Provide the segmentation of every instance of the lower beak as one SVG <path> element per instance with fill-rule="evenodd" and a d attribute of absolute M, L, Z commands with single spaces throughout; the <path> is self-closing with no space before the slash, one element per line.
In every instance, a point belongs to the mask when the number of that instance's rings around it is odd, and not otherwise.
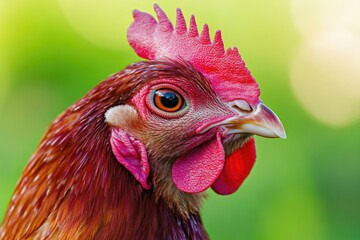
<path fill-rule="evenodd" d="M 223 122 L 227 129 L 228 129 L 227 134 L 240 133 L 249 133 L 265 137 L 271 138 L 275 138 L 279 137 L 282 138 L 286 138 L 286 134 L 283 126 L 280 120 L 275 113 L 262 103 L 259 103 L 256 108 L 252 111 L 243 112 L 241 115 L 233 117 L 227 119 Z"/>

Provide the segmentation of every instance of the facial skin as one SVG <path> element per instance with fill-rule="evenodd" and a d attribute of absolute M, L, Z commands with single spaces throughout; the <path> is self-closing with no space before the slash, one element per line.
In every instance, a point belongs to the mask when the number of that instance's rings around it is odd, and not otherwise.
<path fill-rule="evenodd" d="M 150 172 L 148 181 L 154 186 L 154 190 L 158 195 L 167 199 L 171 205 L 197 210 L 200 205 L 203 194 L 189 194 L 179 190 L 173 180 L 172 171 L 175 162 L 182 156 L 187 154 L 191 151 L 207 144 L 213 143 L 213 148 L 218 146 L 214 139 L 218 139 L 221 146 L 217 154 L 223 154 L 223 160 L 241 146 L 259 129 L 260 134 L 266 135 L 267 124 L 262 118 L 255 115 L 256 110 L 241 98 L 241 92 L 238 100 L 229 103 L 222 100 L 213 90 L 211 85 L 203 75 L 195 70 L 191 64 L 185 61 L 161 62 L 163 69 L 149 77 L 145 74 L 149 79 L 131 99 L 127 104 L 114 107 L 106 113 L 106 121 L 114 128 L 124 130 L 132 137 L 138 140 L 145 146 L 149 164 Z M 175 95 L 182 104 L 176 111 L 159 105 L 163 104 L 157 95 L 158 92 Z M 216 179 L 215 173 L 206 173 L 212 178 Z M 271 111 L 264 115 L 271 120 Z M 251 128 L 253 123 L 257 126 L 255 130 Z M 224 163 L 219 163 L 221 169 Z M 212 151 L 204 149 L 206 158 L 206 151 Z M 271 137 L 272 133 L 267 133 Z M 220 169 L 216 174 L 220 174 Z"/>

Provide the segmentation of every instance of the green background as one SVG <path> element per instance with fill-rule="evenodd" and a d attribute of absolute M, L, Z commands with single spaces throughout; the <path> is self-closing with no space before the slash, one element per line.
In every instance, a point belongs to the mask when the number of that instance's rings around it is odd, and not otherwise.
<path fill-rule="evenodd" d="M 248 67 L 260 85 L 263 100 L 282 120 L 288 136 L 287 140 L 256 138 L 257 148 L 257 161 L 250 176 L 235 194 L 221 197 L 210 190 L 202 212 L 205 227 L 212 239 L 360 239 L 360 133 L 359 114 L 344 123 L 336 123 L 314 116 L 302 102 L 307 93 L 298 94 L 291 82 L 291 66 L 304 41 L 294 21 L 294 1 L 287 0 L 259 1 L 242 0 L 238 1 L 157 1 L 173 21 L 176 7 L 182 7 L 186 19 L 195 13 L 199 27 L 208 22 L 212 36 L 216 29 L 221 29 L 226 47 L 237 46 Z M 2 219 L 18 178 L 49 124 L 61 112 L 107 76 L 123 69 L 126 65 L 140 60 L 128 44 L 126 38 L 126 29 L 132 20 L 131 11 L 135 8 L 153 13 L 151 1 L 124 1 L 106 0 L 102 1 L 38 0 L 0 0 L 0 220 Z M 321 84 L 318 89 L 320 95 L 322 90 Z M 339 113 L 334 109 L 333 116 Z M 303 8 L 303 14 L 309 12 Z"/>

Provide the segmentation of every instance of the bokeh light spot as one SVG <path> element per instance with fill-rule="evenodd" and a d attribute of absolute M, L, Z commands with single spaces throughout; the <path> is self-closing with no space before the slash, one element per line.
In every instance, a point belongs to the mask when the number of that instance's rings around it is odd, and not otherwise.
<path fill-rule="evenodd" d="M 337 0 L 318 3 L 313 7 L 313 1 L 301 1 L 295 0 L 293 6 L 293 10 L 295 22 L 303 38 L 303 43 L 294 59 L 290 73 L 291 82 L 293 90 L 298 100 L 309 113 L 317 119 L 332 126 L 344 126 L 358 120 L 360 116 L 360 70 L 359 66 L 360 58 L 360 24 L 353 24 L 353 22 L 360 23 L 360 14 L 354 14 L 355 9 L 360 10 L 360 5 L 352 1 L 343 1 L 341 5 Z M 306 15 L 300 15 L 306 11 L 306 7 L 312 10 Z"/>

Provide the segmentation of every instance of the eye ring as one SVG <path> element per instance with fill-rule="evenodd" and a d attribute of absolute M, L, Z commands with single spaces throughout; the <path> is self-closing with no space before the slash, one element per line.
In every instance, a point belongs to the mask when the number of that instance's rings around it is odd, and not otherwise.
<path fill-rule="evenodd" d="M 182 109 L 185 103 L 183 96 L 176 91 L 168 88 L 160 88 L 162 89 L 155 90 L 153 94 L 153 100 L 154 106 L 161 110 L 166 112 L 171 113 L 177 112 Z"/>
<path fill-rule="evenodd" d="M 182 116 L 187 113 L 190 107 L 191 103 L 187 95 L 183 90 L 175 85 L 166 83 L 165 84 L 161 83 L 163 84 L 154 85 L 149 89 L 149 93 L 146 102 L 148 107 L 150 111 L 163 118 L 172 119 L 178 118 Z M 166 99 L 161 100 L 162 95 Z"/>

